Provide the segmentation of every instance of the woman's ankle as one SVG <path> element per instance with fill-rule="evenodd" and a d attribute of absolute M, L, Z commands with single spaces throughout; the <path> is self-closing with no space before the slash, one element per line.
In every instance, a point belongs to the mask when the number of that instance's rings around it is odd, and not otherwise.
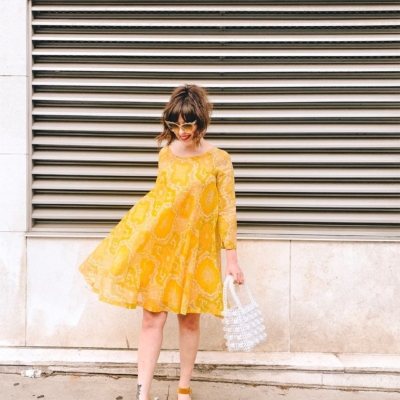
<path fill-rule="evenodd" d="M 178 387 L 183 389 L 187 389 L 190 388 L 190 380 L 189 383 L 186 379 L 185 381 L 179 381 Z"/>

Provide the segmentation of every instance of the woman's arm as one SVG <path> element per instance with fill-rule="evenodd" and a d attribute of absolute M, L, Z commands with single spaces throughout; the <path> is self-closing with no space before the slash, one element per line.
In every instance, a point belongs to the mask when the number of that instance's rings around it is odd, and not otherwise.
<path fill-rule="evenodd" d="M 243 273 L 238 264 L 237 258 L 236 245 L 237 224 L 236 215 L 236 205 L 234 181 L 234 173 L 232 163 L 229 154 L 225 153 L 220 162 L 219 165 L 217 177 L 217 186 L 219 199 L 218 210 L 218 228 L 221 238 L 222 246 L 226 251 L 226 261 L 227 259 L 226 275 L 232 275 L 234 278 L 234 283 L 244 284 L 244 278 Z"/>

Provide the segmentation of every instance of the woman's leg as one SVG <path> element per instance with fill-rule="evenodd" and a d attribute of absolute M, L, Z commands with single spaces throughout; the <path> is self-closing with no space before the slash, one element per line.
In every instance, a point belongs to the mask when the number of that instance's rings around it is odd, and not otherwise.
<path fill-rule="evenodd" d="M 139 338 L 138 353 L 138 367 L 137 400 L 148 400 L 149 396 L 151 382 L 153 378 L 154 373 L 161 348 L 163 336 L 163 330 L 167 317 L 167 312 L 151 312 L 143 308 L 143 313 L 142 326 Z"/>
<path fill-rule="evenodd" d="M 179 329 L 179 340 L 180 362 L 180 377 L 179 386 L 182 388 L 188 388 L 190 385 L 190 381 L 193 370 L 196 357 L 198 351 L 200 334 L 200 314 L 193 314 L 195 313 L 183 315 L 178 313 Z M 178 397 L 179 400 L 185 400 L 191 398 L 186 394 L 180 394 Z"/>

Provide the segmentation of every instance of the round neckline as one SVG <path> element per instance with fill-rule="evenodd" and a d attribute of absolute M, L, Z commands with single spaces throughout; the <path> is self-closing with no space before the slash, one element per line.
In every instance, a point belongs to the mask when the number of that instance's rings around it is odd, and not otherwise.
<path fill-rule="evenodd" d="M 192 156 L 179 156 L 174 153 L 171 148 L 169 144 L 168 146 L 169 152 L 175 157 L 183 159 L 193 158 L 200 157 L 209 153 L 215 150 L 217 148 L 214 146 L 210 149 L 201 154 L 196 155 Z"/>

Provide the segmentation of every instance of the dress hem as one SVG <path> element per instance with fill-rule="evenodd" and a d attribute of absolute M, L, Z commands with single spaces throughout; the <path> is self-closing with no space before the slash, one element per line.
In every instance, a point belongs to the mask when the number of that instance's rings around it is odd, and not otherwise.
<path fill-rule="evenodd" d="M 112 300 L 107 297 L 100 294 L 96 289 L 92 287 L 92 291 L 98 295 L 99 300 L 103 302 L 108 304 L 125 308 L 130 309 L 135 309 L 139 306 L 151 312 L 171 312 L 177 315 L 198 314 L 209 314 L 213 315 L 218 318 L 223 318 L 222 314 L 216 314 L 212 312 L 208 311 L 191 310 L 185 313 L 180 313 L 168 308 L 160 308 L 148 307 L 144 306 L 141 302 L 134 303 L 120 302 L 122 301 Z"/>

